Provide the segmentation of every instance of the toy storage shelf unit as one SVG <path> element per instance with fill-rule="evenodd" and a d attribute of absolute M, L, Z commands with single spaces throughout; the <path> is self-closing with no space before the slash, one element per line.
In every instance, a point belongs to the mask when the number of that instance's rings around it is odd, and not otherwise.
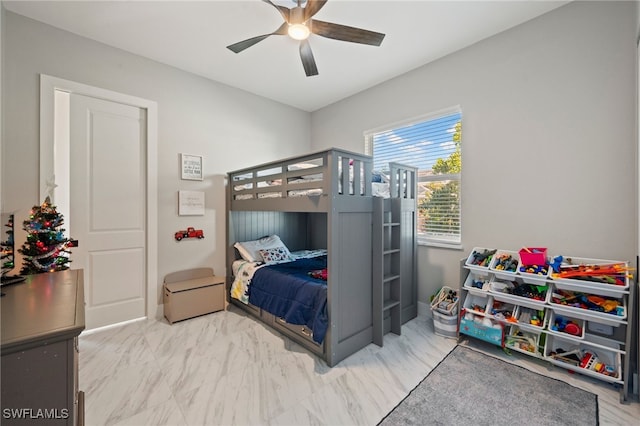
<path fill-rule="evenodd" d="M 620 401 L 625 402 L 629 398 L 630 369 L 628 353 L 630 349 L 633 329 L 629 322 L 634 316 L 635 286 L 630 286 L 627 262 L 600 259 L 544 257 L 544 268 L 523 264 L 519 251 L 475 247 L 467 258 L 461 260 L 461 283 L 460 302 L 462 306 L 459 333 L 486 341 L 548 362 L 571 371 L 616 385 L 620 387 Z M 560 270 L 554 272 L 553 263 Z"/>

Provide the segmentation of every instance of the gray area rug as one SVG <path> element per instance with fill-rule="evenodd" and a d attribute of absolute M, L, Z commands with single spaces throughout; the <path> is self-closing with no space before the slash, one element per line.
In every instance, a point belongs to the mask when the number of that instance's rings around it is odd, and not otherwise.
<path fill-rule="evenodd" d="M 599 425 L 597 395 L 580 389 L 561 381 L 532 372 L 526 369 L 462 346 L 456 346 L 429 374 L 425 379 L 378 424 L 382 426 L 401 425 L 539 425 Z"/>

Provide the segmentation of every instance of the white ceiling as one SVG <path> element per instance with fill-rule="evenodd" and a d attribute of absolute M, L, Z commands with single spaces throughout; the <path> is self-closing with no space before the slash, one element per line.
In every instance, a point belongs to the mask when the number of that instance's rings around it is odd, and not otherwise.
<path fill-rule="evenodd" d="M 320 75 L 306 78 L 299 56 L 297 42 L 286 36 L 272 36 L 238 54 L 226 49 L 227 45 L 255 36 L 272 32 L 282 24 L 282 16 L 273 6 L 259 0 L 211 1 L 93 1 L 2 1 L 7 10 L 198 75 L 278 101 L 306 111 L 313 111 L 413 69 L 568 3 L 568 1 L 533 0 L 467 1 L 417 1 L 331 0 L 315 15 L 317 19 L 385 33 L 386 37 L 380 47 L 376 47 L 338 41 L 313 35 L 309 39 Z M 278 5 L 295 6 L 293 0 L 273 0 Z"/>

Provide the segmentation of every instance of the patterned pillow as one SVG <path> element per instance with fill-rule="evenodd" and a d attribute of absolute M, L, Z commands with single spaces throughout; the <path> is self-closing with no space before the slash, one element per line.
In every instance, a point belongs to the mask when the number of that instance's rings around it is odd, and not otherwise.
<path fill-rule="evenodd" d="M 266 264 L 270 264 L 291 261 L 292 259 L 290 253 L 286 247 L 282 246 L 280 247 L 258 250 L 263 259 Z"/>
<path fill-rule="evenodd" d="M 241 242 L 237 242 L 233 245 L 238 251 L 243 259 L 250 262 L 262 262 L 263 260 L 258 250 L 265 249 L 278 248 L 283 247 L 289 255 L 289 251 L 277 235 L 272 235 L 270 236 L 261 238 L 257 240 Z"/>

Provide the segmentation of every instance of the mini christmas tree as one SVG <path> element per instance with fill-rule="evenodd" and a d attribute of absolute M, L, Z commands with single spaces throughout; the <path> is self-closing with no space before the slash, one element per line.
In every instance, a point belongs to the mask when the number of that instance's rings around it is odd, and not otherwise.
<path fill-rule="evenodd" d="M 13 222 L 14 216 L 10 215 L 6 224 L 7 230 L 7 237 L 6 241 L 2 241 L 0 244 L 2 247 L 2 253 L 1 257 L 2 261 L 1 272 L 3 277 L 5 275 L 14 268 L 14 245 L 13 226 Z"/>
<path fill-rule="evenodd" d="M 63 220 L 63 216 L 56 211 L 56 206 L 52 205 L 48 196 L 41 206 L 33 206 L 29 219 L 23 222 L 23 228 L 27 233 L 26 241 L 19 251 L 23 256 L 23 265 L 20 273 L 23 275 L 59 271 L 68 269 L 70 251 L 66 250 L 70 245 L 70 240 L 64 237 Z"/>

